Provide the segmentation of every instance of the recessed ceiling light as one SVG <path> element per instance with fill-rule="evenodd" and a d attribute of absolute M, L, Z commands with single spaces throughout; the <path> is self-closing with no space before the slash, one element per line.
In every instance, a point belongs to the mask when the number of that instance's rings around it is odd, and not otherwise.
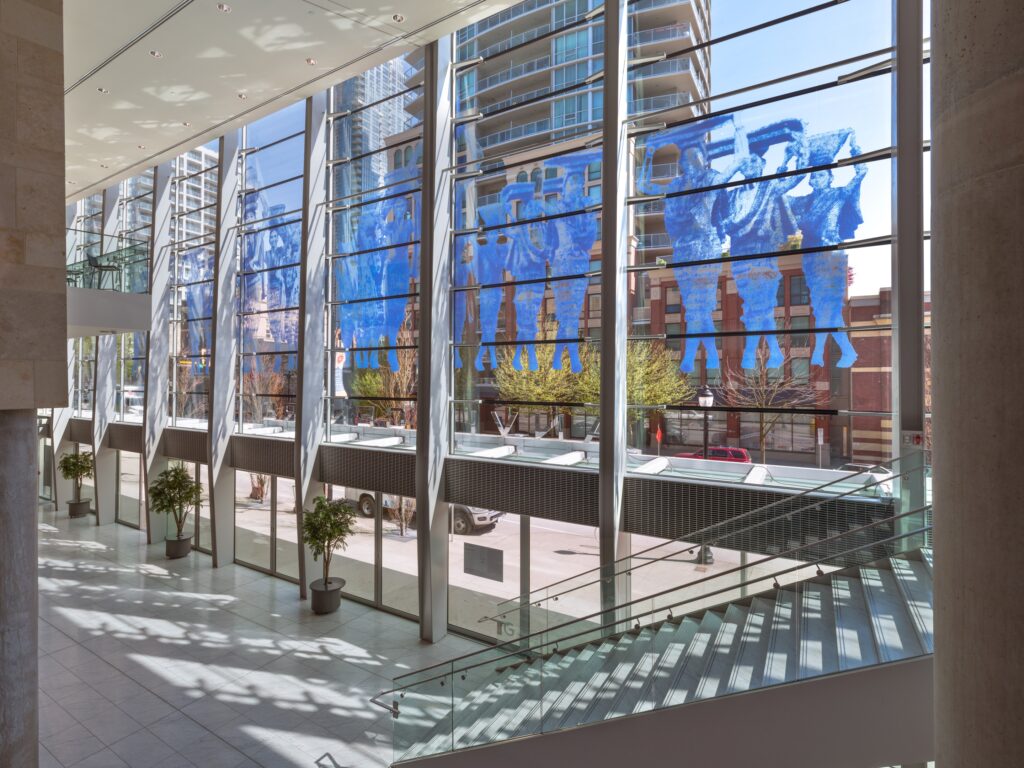
<path fill-rule="evenodd" d="M 244 92 L 240 92 L 236 95 L 239 99 L 244 100 L 248 97 L 247 96 Z"/>
<path fill-rule="evenodd" d="M 393 15 L 393 21 L 397 23 L 401 23 L 405 21 L 405 17 L 401 14 L 397 13 Z"/>
<path fill-rule="evenodd" d="M 163 57 L 163 55 L 161 51 L 154 49 L 149 51 L 149 54 L 154 58 L 155 58 L 159 59 Z"/>
<path fill-rule="evenodd" d="M 67 182 L 66 183 L 70 185 L 77 185 L 77 182 L 72 180 L 67 180 Z"/>
<path fill-rule="evenodd" d="M 109 167 L 107 164 L 101 163 L 100 162 L 100 167 L 104 169 L 110 168 Z"/>
<path fill-rule="evenodd" d="M 317 64 L 317 60 L 314 58 L 310 57 L 305 59 L 306 63 L 311 66 L 315 66 Z"/>
<path fill-rule="evenodd" d="M 109 94 L 110 90 L 104 87 L 97 87 L 97 91 L 102 94 Z"/>
<path fill-rule="evenodd" d="M 138 144 L 137 147 L 144 150 L 146 147 L 146 146 L 142 144 Z"/>
<path fill-rule="evenodd" d="M 189 121 L 183 121 L 182 124 L 185 127 L 189 127 L 191 126 L 191 122 Z"/>
<path fill-rule="evenodd" d="M 224 13 L 231 13 L 232 9 L 230 5 L 226 3 L 218 3 L 217 8 L 220 11 Z"/>

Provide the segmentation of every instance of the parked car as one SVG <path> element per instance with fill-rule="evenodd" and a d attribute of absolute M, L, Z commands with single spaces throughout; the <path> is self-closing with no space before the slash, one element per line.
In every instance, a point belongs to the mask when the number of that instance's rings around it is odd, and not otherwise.
<path fill-rule="evenodd" d="M 681 453 L 675 454 L 676 457 L 681 458 L 703 459 L 742 463 L 752 463 L 749 453 L 747 449 L 727 446 L 709 446 L 708 451 L 709 456 L 705 457 L 703 449 L 690 453 Z"/>
<path fill-rule="evenodd" d="M 457 535 L 465 535 L 493 527 L 504 513 L 460 504 L 452 504 L 452 515 L 451 530 Z M 347 487 L 346 497 L 356 505 L 356 510 L 361 516 L 371 518 L 376 514 L 375 493 Z M 385 517 L 393 519 L 397 516 L 400 497 L 389 494 L 381 494 Z M 415 511 L 408 520 L 409 527 L 416 528 Z"/>

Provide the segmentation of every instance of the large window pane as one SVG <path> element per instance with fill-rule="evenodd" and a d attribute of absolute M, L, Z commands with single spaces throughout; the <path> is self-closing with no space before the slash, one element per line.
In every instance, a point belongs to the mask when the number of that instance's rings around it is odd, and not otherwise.
<path fill-rule="evenodd" d="M 235 470 L 235 559 L 241 563 L 267 569 L 271 569 L 271 476 Z"/>

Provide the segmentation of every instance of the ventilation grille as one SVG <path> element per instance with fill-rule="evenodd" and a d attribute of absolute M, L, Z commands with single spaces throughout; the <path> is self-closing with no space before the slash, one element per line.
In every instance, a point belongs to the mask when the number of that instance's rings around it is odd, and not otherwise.
<path fill-rule="evenodd" d="M 144 432 L 141 424 L 112 423 L 109 427 L 108 434 L 108 443 L 110 448 L 138 453 L 142 453 L 144 449 Z"/>
<path fill-rule="evenodd" d="M 195 462 L 208 463 L 208 454 L 209 448 L 208 433 L 204 431 L 175 428 L 166 428 L 163 432 L 161 453 L 169 458 Z"/>
<path fill-rule="evenodd" d="M 798 559 L 810 560 L 890 537 L 894 533 L 891 522 L 817 547 L 814 543 L 893 515 L 892 499 L 832 499 L 806 510 L 816 500 L 806 497 L 794 499 L 792 493 L 768 490 L 627 477 L 625 481 L 624 531 L 666 539 L 687 539 L 688 535 L 710 526 L 716 526 L 710 534 L 717 546 L 761 554 L 776 554 L 798 547 L 804 547 Z M 776 502 L 781 502 L 767 511 L 735 520 L 739 516 Z M 865 555 L 874 560 L 872 551 L 853 555 L 848 562 L 864 562 Z M 848 558 L 841 558 L 837 564 L 845 564 Z M 881 557 L 885 552 L 879 549 L 877 556 Z"/>
<path fill-rule="evenodd" d="M 592 526 L 598 526 L 598 475 L 594 473 L 524 464 L 473 461 L 448 457 L 445 468 L 445 497 L 446 501 L 510 513 Z"/>
<path fill-rule="evenodd" d="M 231 437 L 230 450 L 231 464 L 234 468 L 255 473 L 275 475 L 289 478 L 294 477 L 295 461 L 295 442 L 291 440 L 253 436 L 236 435 Z"/>
<path fill-rule="evenodd" d="M 318 478 L 321 482 L 364 490 L 384 492 L 409 497 L 416 497 L 416 455 L 411 452 L 387 451 L 332 445 L 321 445 L 319 449 Z"/>
<path fill-rule="evenodd" d="M 69 421 L 68 435 L 68 439 L 73 442 L 89 445 L 93 443 L 92 424 L 92 419 L 71 418 Z"/>

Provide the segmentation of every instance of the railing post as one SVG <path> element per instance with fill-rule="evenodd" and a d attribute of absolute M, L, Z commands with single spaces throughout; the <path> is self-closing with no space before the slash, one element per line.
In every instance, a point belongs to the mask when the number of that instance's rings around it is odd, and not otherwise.
<path fill-rule="evenodd" d="M 231 130 L 220 139 L 214 278 L 214 316 L 212 322 L 212 346 L 209 396 L 208 464 L 211 514 L 212 560 L 214 566 L 233 563 L 234 559 L 234 513 L 235 481 L 230 459 L 230 441 L 235 429 L 235 390 L 237 378 L 237 355 L 238 341 L 234 332 L 235 327 L 237 262 L 240 130 Z"/>
<path fill-rule="evenodd" d="M 315 497 L 323 494 L 323 486 L 314 476 L 319 446 L 324 437 L 323 403 L 326 353 L 325 324 L 327 273 L 326 208 L 327 196 L 328 92 L 323 91 L 307 98 L 303 188 L 305 204 L 303 212 L 299 293 L 298 377 L 297 382 L 299 396 L 296 405 L 295 478 L 296 521 L 298 531 L 300 598 L 305 600 L 309 581 L 317 574 L 316 565 L 302 539 L 303 509 L 311 506 Z"/>
<path fill-rule="evenodd" d="M 629 179 L 629 156 L 626 145 L 625 124 L 628 91 L 626 74 L 628 21 L 626 0 L 605 2 L 604 29 L 603 169 L 602 173 L 601 278 L 602 303 L 600 354 L 601 365 L 600 376 L 599 517 L 600 562 L 602 567 L 601 600 L 603 609 L 609 609 L 628 597 L 628 590 L 616 581 L 614 561 L 627 553 L 628 538 L 621 533 L 626 446 L 626 373 L 627 305 L 626 261 L 628 228 L 625 201 Z"/>
<path fill-rule="evenodd" d="M 444 463 L 449 448 L 449 387 L 450 367 L 449 324 L 451 182 L 446 170 L 452 163 L 452 103 L 451 36 L 445 36 L 425 47 L 422 189 L 421 195 L 420 282 L 419 298 L 416 479 L 417 545 L 419 585 L 420 634 L 423 641 L 436 642 L 447 633 L 448 543 L 449 514 L 442 487 Z"/>

